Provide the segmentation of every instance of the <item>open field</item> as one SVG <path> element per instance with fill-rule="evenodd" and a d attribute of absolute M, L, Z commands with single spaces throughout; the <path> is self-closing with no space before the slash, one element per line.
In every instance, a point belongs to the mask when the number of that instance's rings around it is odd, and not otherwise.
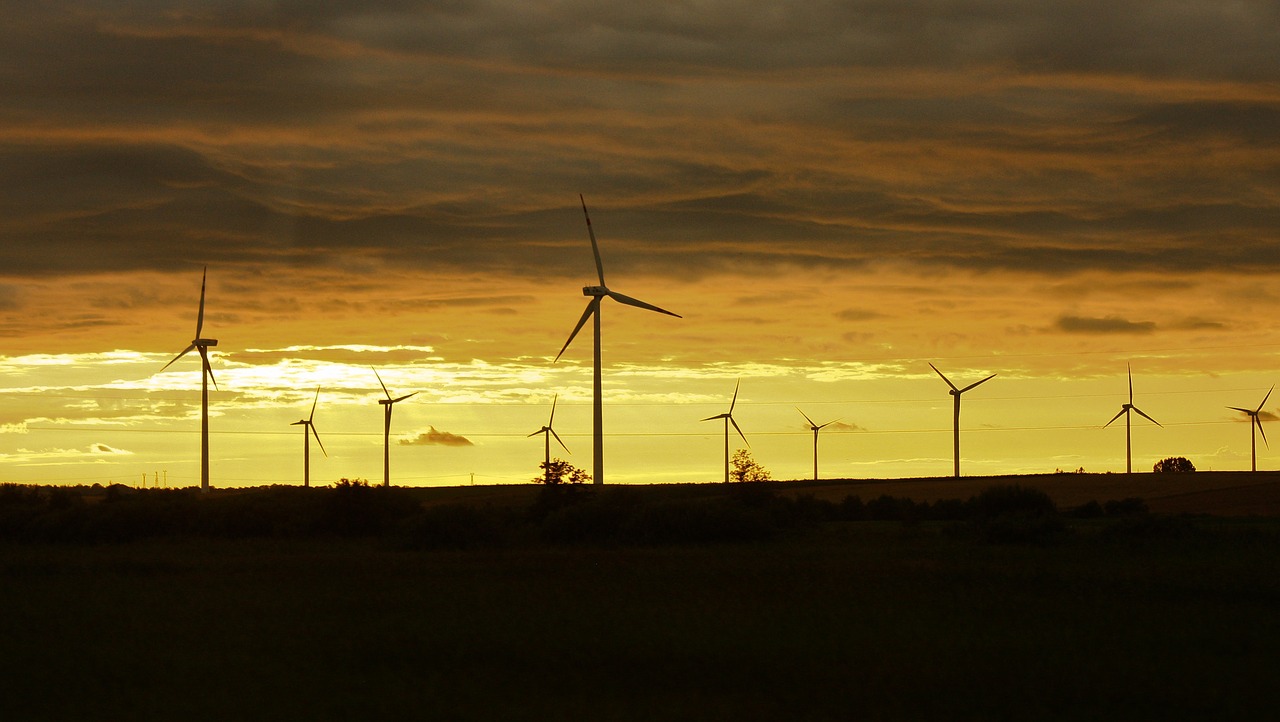
<path fill-rule="evenodd" d="M 771 487 L 789 494 L 807 494 L 837 503 L 847 496 L 856 495 L 866 501 L 883 495 L 932 502 L 942 499 L 966 499 L 993 485 L 1017 485 L 1043 490 L 1063 509 L 1081 505 L 1091 500 L 1102 501 L 1141 497 L 1153 512 L 1169 514 L 1207 514 L 1221 516 L 1280 516 L 1280 472 L 1200 472 L 1181 474 L 1053 474 L 987 477 L 889 479 L 885 480 L 835 480 L 776 482 Z M 520 506 L 530 504 L 538 489 L 536 484 L 513 486 L 453 487 L 415 490 L 427 504 L 468 503 Z M 700 485 L 714 490 L 716 484 Z"/>
<path fill-rule="evenodd" d="M 390 719 L 520 720 L 1033 719 L 1261 719 L 1277 705 L 1280 581 L 1274 573 L 1278 529 L 1220 530 L 1192 538 L 1106 539 L 1090 536 L 1048 547 L 980 545 L 950 538 L 938 528 L 863 523 L 829 526 L 821 534 L 778 543 L 654 548 L 574 548 L 408 553 L 358 541 L 153 542 L 104 546 L 1 546 L 0 709 L 5 719 Z"/>
<path fill-rule="evenodd" d="M 338 497 L 335 490 L 268 490 L 202 497 L 155 495 L 170 511 L 190 513 L 179 501 L 194 498 L 205 530 L 111 543 L 0 541 L 0 719 L 230 719 L 671 720 L 1266 719 L 1280 703 L 1279 676 L 1280 519 L 1138 516 L 1065 520 L 1066 528 L 1017 543 L 988 543 L 964 522 L 807 521 L 780 527 L 756 541 L 725 543 L 566 542 L 515 535 L 462 550 L 399 545 L 396 537 L 349 526 L 319 535 L 264 521 L 226 528 L 228 516 L 266 519 L 263 504 L 296 503 L 299 514 Z M 804 504 L 778 504 L 790 494 L 903 493 L 903 486 L 770 484 L 776 495 L 731 495 L 765 486 L 620 489 L 615 501 L 646 506 L 649 532 L 682 520 L 709 521 L 734 534 L 761 507 L 794 515 Z M 473 520 L 458 503 L 502 515 L 539 490 L 533 486 L 412 491 L 432 523 Z M 618 506 L 582 501 L 588 522 L 615 519 Z M 80 520 L 130 509 L 126 499 L 86 508 Z M 363 489 L 349 500 L 397 500 L 401 494 Z M 1229 498 L 1240 485 L 1223 478 L 1208 499 Z M 957 490 L 941 480 L 920 480 L 910 488 Z M 743 515 L 710 514 L 722 504 Z"/>

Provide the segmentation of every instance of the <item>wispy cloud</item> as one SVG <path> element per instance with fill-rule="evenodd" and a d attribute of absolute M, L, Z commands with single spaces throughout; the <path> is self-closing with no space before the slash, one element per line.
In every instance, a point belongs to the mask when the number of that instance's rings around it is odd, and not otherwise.
<path fill-rule="evenodd" d="M 1101 317 L 1062 316 L 1056 321 L 1055 328 L 1066 333 L 1087 334 L 1106 334 L 1139 335 L 1152 334 L 1156 329 L 1156 323 L 1149 321 L 1132 321 L 1116 316 Z"/>
<path fill-rule="evenodd" d="M 433 425 L 427 432 L 421 432 L 415 437 L 407 439 L 400 439 L 398 444 L 409 446 L 427 446 L 431 445 L 460 447 L 465 446 L 474 446 L 473 442 L 463 436 L 444 431 L 437 430 Z"/>

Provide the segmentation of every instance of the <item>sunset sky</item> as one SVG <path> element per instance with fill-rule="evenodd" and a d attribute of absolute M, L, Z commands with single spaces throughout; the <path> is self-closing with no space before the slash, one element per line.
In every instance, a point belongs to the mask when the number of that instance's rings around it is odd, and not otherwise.
<path fill-rule="evenodd" d="M 555 426 L 579 466 L 591 469 L 591 328 L 554 364 L 596 277 L 578 193 L 586 196 L 611 289 L 677 312 L 681 320 L 606 301 L 603 310 L 606 465 L 609 482 L 714 482 L 722 477 L 722 424 L 698 420 L 724 411 L 740 378 L 736 416 L 759 463 L 783 480 L 811 475 L 812 436 L 797 407 L 821 424 L 822 476 L 865 479 L 951 474 L 951 400 L 930 361 L 960 386 L 999 374 L 963 397 L 963 471 L 973 474 L 1124 471 L 1124 424 L 1101 429 L 1126 400 L 1126 363 L 1133 366 L 1136 405 L 1165 426 L 1134 419 L 1134 470 L 1178 454 L 1204 469 L 1249 469 L 1249 425 L 1227 406 L 1256 407 L 1280 376 L 1280 7 L 1270 0 L 1209 3 L 1125 0 L 820 2 L 363 2 L 118 2 L 13 4 L 0 35 L 0 483 L 90 483 L 199 483 L 199 359 L 193 354 L 159 372 L 193 338 L 202 268 L 209 267 L 205 336 L 220 340 L 212 355 L 211 483 L 221 487 L 301 482 L 301 420 L 321 387 L 315 423 L 329 456 L 311 446 L 312 484 L 348 477 L 381 481 L 382 417 L 375 366 L 394 395 L 418 394 L 394 407 L 392 483 L 420 486 L 527 482 L 537 474 L 552 396 L 560 394 Z M 1259 441 L 1258 468 L 1280 468 L 1280 453 Z"/>

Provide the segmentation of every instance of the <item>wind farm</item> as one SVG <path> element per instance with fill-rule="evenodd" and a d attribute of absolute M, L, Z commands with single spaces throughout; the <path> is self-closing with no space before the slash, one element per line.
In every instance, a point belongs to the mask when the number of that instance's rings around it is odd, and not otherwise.
<path fill-rule="evenodd" d="M 729 427 L 731 425 L 746 445 L 751 446 L 733 416 L 733 411 L 736 404 L 741 381 L 735 383 L 735 388 L 728 411 L 723 413 L 702 419 L 704 421 L 722 420 L 724 428 L 724 482 L 728 483 L 730 479 L 730 460 Z"/>
<path fill-rule="evenodd" d="M 591 298 L 585 310 L 554 360 L 558 361 L 589 319 L 593 321 L 593 460 L 593 484 L 604 484 L 604 460 L 601 330 L 601 316 L 602 300 L 607 297 L 621 304 L 680 318 L 678 314 L 611 290 L 607 287 L 601 255 L 584 198 L 580 194 L 580 200 L 590 240 L 599 284 L 595 286 L 585 286 L 582 290 L 583 295 Z"/>
<path fill-rule="evenodd" d="M 1120 411 L 1105 424 L 1103 428 L 1106 428 L 1122 416 L 1125 418 L 1125 447 L 1126 451 L 1125 462 L 1125 474 L 1132 473 L 1132 437 L 1131 414 L 1136 413 L 1157 426 L 1162 426 L 1157 421 L 1136 407 L 1134 403 L 1132 370 L 1130 366 L 1127 370 L 1128 382 L 1128 401 L 1122 405 Z"/>
<path fill-rule="evenodd" d="M 315 397 L 310 412 L 306 418 L 290 424 L 303 426 L 304 448 L 303 463 L 303 487 L 310 487 L 310 460 L 309 447 L 310 437 L 313 435 L 323 454 L 327 457 L 327 453 L 314 426 L 314 419 L 316 407 L 318 403 L 320 388 L 317 387 Z"/>
<path fill-rule="evenodd" d="M 205 298 L 207 271 L 207 266 L 202 274 L 201 289 L 195 331 L 195 337 L 185 349 L 179 353 L 160 370 L 162 372 L 174 363 L 193 350 L 198 352 L 201 362 L 200 486 L 202 491 L 207 491 L 210 487 L 209 462 L 209 419 L 208 382 L 213 381 L 216 390 L 217 386 L 209 361 L 208 348 L 218 345 L 217 339 L 204 338 L 202 334 L 205 312 Z"/>

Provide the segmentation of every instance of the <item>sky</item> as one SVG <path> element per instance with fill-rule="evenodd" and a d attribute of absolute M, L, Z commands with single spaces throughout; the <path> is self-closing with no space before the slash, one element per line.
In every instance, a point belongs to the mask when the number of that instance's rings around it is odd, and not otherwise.
<path fill-rule="evenodd" d="M 893 478 L 951 474 L 951 398 L 930 362 L 960 386 L 997 374 L 963 397 L 962 471 L 978 474 L 1124 471 L 1124 419 L 1102 428 L 1127 400 L 1126 366 L 1132 365 L 1135 404 L 1163 426 L 1134 419 L 1134 469 L 1176 454 L 1207 470 L 1249 469 L 1251 426 L 1232 406 L 1256 408 L 1279 379 L 1280 344 L 1280 9 L 1273 1 L 1055 0 L 768 2 L 359 2 L 52 2 L 5 3 L 0 62 L 0 483 L 193 485 L 199 481 L 200 369 L 194 353 L 160 371 L 193 338 L 203 269 L 209 268 L 205 322 L 217 390 L 210 389 L 212 485 L 227 487 L 301 483 L 301 425 L 320 389 L 314 421 L 328 456 L 311 447 L 312 483 L 382 478 L 382 394 L 373 367 L 396 397 L 390 454 L 392 483 L 419 486 L 525 483 L 537 475 L 551 402 L 570 463 L 591 469 L 591 326 L 553 363 L 586 304 L 580 288 L 597 283 L 579 193 L 588 204 L 610 288 L 682 315 L 674 318 L 606 301 L 602 310 L 607 480 L 611 483 L 713 482 L 723 478 L 723 425 L 699 420 L 725 411 L 740 381 L 734 414 L 757 461 L 781 480 L 812 476 L 813 437 L 801 411 L 819 424 L 822 477 Z M 1258 468 L 1280 467 L 1280 454 L 1258 440 Z"/>

